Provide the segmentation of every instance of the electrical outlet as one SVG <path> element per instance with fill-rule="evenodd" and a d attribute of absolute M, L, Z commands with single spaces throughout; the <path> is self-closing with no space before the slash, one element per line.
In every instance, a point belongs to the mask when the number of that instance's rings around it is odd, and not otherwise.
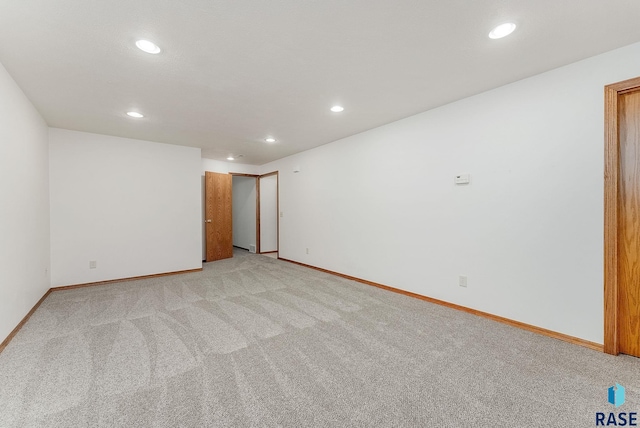
<path fill-rule="evenodd" d="M 306 254 L 309 254 L 309 248 L 306 248 Z"/>
<path fill-rule="evenodd" d="M 90 261 L 89 263 L 89 267 L 90 269 L 94 269 L 97 268 L 97 261 Z"/>
<path fill-rule="evenodd" d="M 462 287 L 467 287 L 467 276 L 465 275 L 460 275 L 459 278 L 459 286 Z"/>
<path fill-rule="evenodd" d="M 283 213 L 284 212 L 280 211 L 280 218 L 283 218 Z"/>

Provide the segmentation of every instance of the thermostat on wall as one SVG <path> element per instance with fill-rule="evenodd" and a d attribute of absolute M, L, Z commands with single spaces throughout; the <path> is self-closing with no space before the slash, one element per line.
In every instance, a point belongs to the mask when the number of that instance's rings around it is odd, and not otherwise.
<path fill-rule="evenodd" d="M 455 184 L 469 184 L 470 182 L 470 174 L 461 174 L 455 176 Z"/>

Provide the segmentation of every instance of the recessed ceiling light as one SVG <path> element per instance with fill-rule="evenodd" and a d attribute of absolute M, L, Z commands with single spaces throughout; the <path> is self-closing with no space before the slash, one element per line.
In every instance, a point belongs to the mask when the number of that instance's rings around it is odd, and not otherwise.
<path fill-rule="evenodd" d="M 495 27 L 489 34 L 490 39 L 497 39 L 502 38 L 512 33 L 516 28 L 516 24 L 512 23 L 505 23 Z"/>
<path fill-rule="evenodd" d="M 233 156 L 229 156 L 228 158 L 227 156 L 227 160 L 232 161 L 235 159 Z"/>
<path fill-rule="evenodd" d="M 344 107 L 338 105 L 334 105 L 336 106 L 331 107 L 331 111 L 337 113 L 342 112 L 344 109 Z"/>
<path fill-rule="evenodd" d="M 144 115 L 138 112 L 131 111 L 126 113 L 127 115 L 133 118 L 143 118 L 144 116 Z"/>
<path fill-rule="evenodd" d="M 269 137 L 265 138 L 265 140 L 267 143 L 272 143 L 276 142 L 276 139 L 272 137 Z"/>
<path fill-rule="evenodd" d="M 139 40 L 137 41 L 136 42 L 136 46 L 143 51 L 152 54 L 157 54 L 161 52 L 161 49 L 155 44 L 154 43 L 147 40 Z"/>

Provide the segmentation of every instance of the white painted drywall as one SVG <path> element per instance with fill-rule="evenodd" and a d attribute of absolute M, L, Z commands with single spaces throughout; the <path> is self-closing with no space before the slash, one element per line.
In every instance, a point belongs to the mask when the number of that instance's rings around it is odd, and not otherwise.
<path fill-rule="evenodd" d="M 205 158 L 202 158 L 202 174 L 204 177 L 204 172 L 207 171 L 221 173 L 232 173 L 255 174 L 259 174 L 260 166 L 254 165 L 243 164 L 229 161 L 228 162 Z"/>
<path fill-rule="evenodd" d="M 47 125 L 34 107 L 0 63 L 0 343 L 5 339 L 50 287 L 49 203 L 48 166 L 48 146 Z"/>
<path fill-rule="evenodd" d="M 59 286 L 201 268 L 201 160 L 200 149 L 51 128 L 49 133 L 50 143 L 51 244 L 52 252 L 52 286 Z M 97 261 L 97 269 L 88 269 L 91 260 Z"/>
<path fill-rule="evenodd" d="M 640 75 L 640 44 L 636 44 L 558 69 L 262 166 L 262 172 L 280 170 L 280 257 L 332 270 L 524 322 L 598 343 L 603 343 L 603 86 Z M 471 173 L 470 185 L 454 186 L 454 175 Z M 458 287 L 458 275 L 468 275 L 468 288 Z"/>
<path fill-rule="evenodd" d="M 260 178 L 260 253 L 278 251 L 278 212 L 277 199 L 278 175 L 272 175 Z"/>
<path fill-rule="evenodd" d="M 233 231 L 233 245 L 242 248 L 249 250 L 251 245 L 256 245 L 256 179 L 253 177 L 233 176 L 232 189 L 233 187 L 232 203 L 233 213 L 232 217 Z"/>

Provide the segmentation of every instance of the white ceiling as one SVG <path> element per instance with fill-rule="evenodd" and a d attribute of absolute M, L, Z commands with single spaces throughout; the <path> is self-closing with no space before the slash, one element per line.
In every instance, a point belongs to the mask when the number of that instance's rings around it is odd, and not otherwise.
<path fill-rule="evenodd" d="M 0 60 L 44 117 L 50 126 L 203 148 L 203 156 L 218 160 L 242 153 L 241 163 L 261 164 L 403 118 L 496 87 L 640 40 L 640 0 L 185 0 L 1 0 L 0 5 Z M 509 20 L 519 25 L 515 33 L 505 39 L 491 40 L 486 36 L 492 27 Z M 133 45 L 140 37 L 156 42 L 164 51 L 157 56 L 145 54 Z M 135 109 L 147 116 L 135 121 L 124 114 Z M 346 110 L 339 115 L 328 111 L 333 104 L 342 104 Z M 262 140 L 272 134 L 279 142 L 268 145 Z"/>

